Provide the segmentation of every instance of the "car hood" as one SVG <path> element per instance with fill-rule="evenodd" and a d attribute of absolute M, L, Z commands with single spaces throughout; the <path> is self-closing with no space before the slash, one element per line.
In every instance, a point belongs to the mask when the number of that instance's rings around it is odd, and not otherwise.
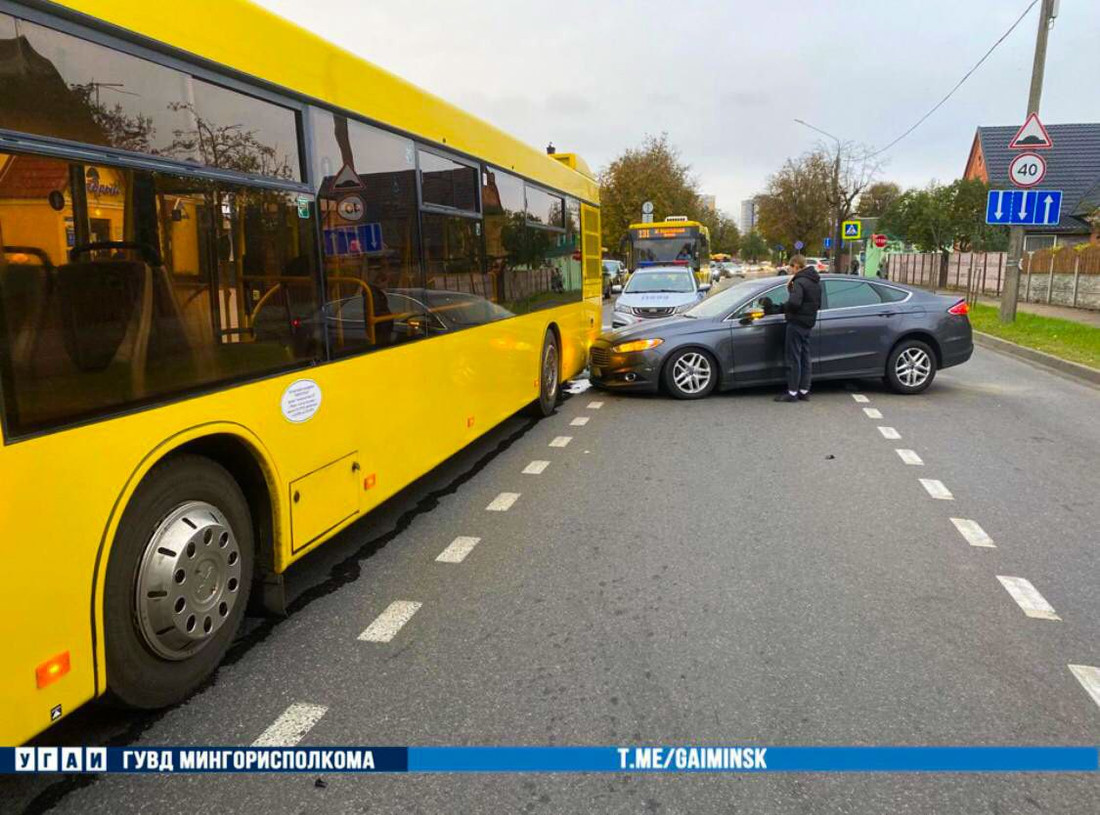
<path fill-rule="evenodd" d="M 613 344 L 636 338 L 645 338 L 658 337 L 667 338 L 691 333 L 700 329 L 703 325 L 712 323 L 715 318 L 695 318 L 680 315 L 666 318 L 646 320 L 609 332 L 604 333 L 600 338 Z"/>
<path fill-rule="evenodd" d="M 673 307 L 696 302 L 699 298 L 699 292 L 681 293 L 639 293 L 635 294 L 627 293 L 619 296 L 617 303 L 625 306 L 636 307 Z"/>

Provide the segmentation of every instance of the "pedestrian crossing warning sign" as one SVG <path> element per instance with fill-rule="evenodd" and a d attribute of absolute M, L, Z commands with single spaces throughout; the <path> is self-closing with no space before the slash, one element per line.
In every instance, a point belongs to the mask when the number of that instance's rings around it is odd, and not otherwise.
<path fill-rule="evenodd" d="M 843 221 L 842 229 L 843 238 L 847 240 L 861 240 L 861 222 L 857 220 Z"/>
<path fill-rule="evenodd" d="M 1009 149 L 1050 149 L 1053 145 L 1052 140 L 1036 113 L 1031 113 L 1025 122 L 1017 132 L 1009 144 Z"/>

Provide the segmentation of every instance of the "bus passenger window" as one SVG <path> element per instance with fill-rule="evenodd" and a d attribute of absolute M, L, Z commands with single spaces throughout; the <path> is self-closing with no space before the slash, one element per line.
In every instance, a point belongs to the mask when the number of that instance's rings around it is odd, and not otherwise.
<path fill-rule="evenodd" d="M 311 109 L 314 138 L 314 166 L 319 183 L 318 206 L 322 231 L 327 300 L 321 311 L 333 354 L 339 356 L 378 349 L 426 336 L 429 328 L 423 298 L 417 214 L 415 147 L 411 141 L 325 111 Z"/>
<path fill-rule="evenodd" d="M 0 359 L 8 431 L 17 435 L 152 402 L 211 384 L 295 367 L 320 354 L 311 206 L 286 193 L 242 187 L 226 188 L 205 180 L 105 166 L 91 166 L 31 156 L 0 154 L 0 228 L 4 249 L 0 280 Z"/>
<path fill-rule="evenodd" d="M 464 217 L 425 212 L 422 216 L 424 256 L 426 279 L 424 302 L 434 318 L 434 331 L 451 332 L 491 322 L 512 316 L 511 312 L 492 301 L 495 280 L 493 275 L 484 273 L 482 221 Z"/>

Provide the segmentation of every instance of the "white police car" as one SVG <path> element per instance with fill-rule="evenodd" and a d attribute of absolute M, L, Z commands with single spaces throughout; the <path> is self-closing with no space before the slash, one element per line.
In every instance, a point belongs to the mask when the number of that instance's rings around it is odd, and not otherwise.
<path fill-rule="evenodd" d="M 612 324 L 613 330 L 625 327 L 647 319 L 664 318 L 683 312 L 703 299 L 712 286 L 708 283 L 698 284 L 690 267 L 685 266 L 656 266 L 639 268 L 629 279 L 625 287 L 613 286 L 613 293 L 621 293 L 614 305 Z"/>

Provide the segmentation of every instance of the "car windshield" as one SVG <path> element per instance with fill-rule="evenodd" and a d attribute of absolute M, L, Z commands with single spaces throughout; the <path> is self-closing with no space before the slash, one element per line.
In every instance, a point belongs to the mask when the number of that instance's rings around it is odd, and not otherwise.
<path fill-rule="evenodd" d="M 686 316 L 701 318 L 709 318 L 719 316 L 725 313 L 738 303 L 755 292 L 760 291 L 760 281 L 755 280 L 737 283 L 703 300 L 685 312 Z"/>
<path fill-rule="evenodd" d="M 695 284 L 692 274 L 688 271 L 665 271 L 661 272 L 636 272 L 631 278 L 623 292 L 628 294 L 661 292 L 678 293 L 690 293 L 695 291 Z"/>
<path fill-rule="evenodd" d="M 610 272 L 614 273 L 618 271 L 618 261 L 603 261 L 602 265 L 604 270 Z"/>

